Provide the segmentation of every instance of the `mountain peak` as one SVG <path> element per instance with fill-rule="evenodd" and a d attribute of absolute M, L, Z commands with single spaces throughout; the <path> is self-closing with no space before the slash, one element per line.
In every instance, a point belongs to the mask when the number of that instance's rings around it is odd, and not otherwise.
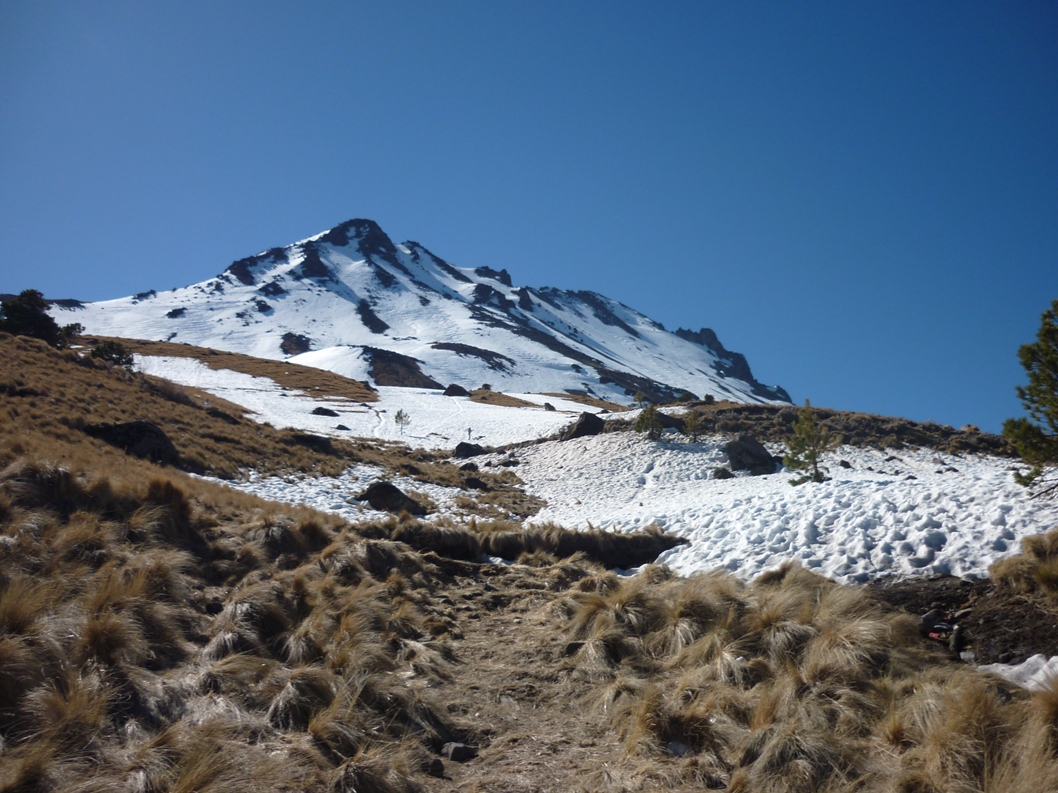
<path fill-rule="evenodd" d="M 406 382 L 390 382 L 378 350 L 385 349 L 392 359 L 413 362 L 426 382 L 457 383 L 472 388 L 488 381 L 498 390 L 528 393 L 570 392 L 624 402 L 640 391 L 656 402 L 671 401 L 684 392 L 746 402 L 789 402 L 784 390 L 759 384 L 742 355 L 725 350 L 711 330 L 667 332 L 664 326 L 621 303 L 593 291 L 516 287 L 506 267 L 456 268 L 417 243 L 395 244 L 375 221 L 357 217 L 286 248 L 274 248 L 234 262 L 218 278 L 157 295 L 149 301 L 126 298 L 69 309 L 90 332 L 116 336 L 175 341 L 303 363 L 381 385 L 402 385 Z M 495 369 L 500 356 L 507 363 Z"/>

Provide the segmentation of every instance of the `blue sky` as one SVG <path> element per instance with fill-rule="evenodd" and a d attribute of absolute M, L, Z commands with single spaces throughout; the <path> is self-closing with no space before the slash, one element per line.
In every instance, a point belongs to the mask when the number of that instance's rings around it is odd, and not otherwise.
<path fill-rule="evenodd" d="M 374 218 L 396 241 L 414 239 L 456 265 L 507 267 L 517 284 L 598 290 L 669 326 L 712 327 L 728 347 L 746 354 L 756 377 L 819 405 L 999 430 L 1003 418 L 1021 413 L 1013 388 L 1024 379 L 1015 350 L 1035 337 L 1040 315 L 1058 295 L 1058 6 L 1053 3 L 937 3 L 315 2 L 0 2 L 0 292 L 37 288 L 49 296 L 93 300 L 189 284 L 217 274 L 234 259 L 308 236 L 352 217 Z"/>

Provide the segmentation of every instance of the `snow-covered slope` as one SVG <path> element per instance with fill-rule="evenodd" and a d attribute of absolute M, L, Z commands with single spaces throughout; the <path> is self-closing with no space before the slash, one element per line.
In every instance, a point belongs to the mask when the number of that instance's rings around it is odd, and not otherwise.
<path fill-rule="evenodd" d="M 396 246 L 372 220 L 351 220 L 313 238 L 237 261 L 220 276 L 188 287 L 89 304 L 66 301 L 51 308 L 60 323 L 81 322 L 89 333 L 189 343 L 273 359 L 289 359 L 383 386 L 443 387 L 452 381 L 470 389 L 487 383 L 497 390 L 527 393 L 581 392 L 625 403 L 639 390 L 658 401 L 667 401 L 684 392 L 750 402 L 789 402 L 786 391 L 757 383 L 742 355 L 725 350 L 711 330 L 672 332 L 629 307 L 593 292 L 514 286 L 507 270 L 455 268 L 413 241 Z"/>

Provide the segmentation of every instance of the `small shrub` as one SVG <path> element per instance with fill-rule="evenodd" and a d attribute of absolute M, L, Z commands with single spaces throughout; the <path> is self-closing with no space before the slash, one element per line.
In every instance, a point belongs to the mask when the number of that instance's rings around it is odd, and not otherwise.
<path fill-rule="evenodd" d="M 94 347 L 91 352 L 91 356 L 127 370 L 131 370 L 133 366 L 133 354 L 127 347 L 120 343 L 112 340 L 108 340 Z"/>
<path fill-rule="evenodd" d="M 703 424 L 702 417 L 697 413 L 692 410 L 686 413 L 683 417 L 682 433 L 686 436 L 690 438 L 692 443 L 696 443 L 703 431 Z"/>
<path fill-rule="evenodd" d="M 787 453 L 783 459 L 784 465 L 793 470 L 808 470 L 805 475 L 789 481 L 791 485 L 799 485 L 809 481 L 822 482 L 826 480 L 825 468 L 821 469 L 819 465 L 819 459 L 823 453 L 837 448 L 841 442 L 840 437 L 831 437 L 828 429 L 818 424 L 810 403 L 806 398 L 805 405 L 799 412 L 797 421 L 793 426 L 793 434 L 786 439 Z"/>
<path fill-rule="evenodd" d="M 640 414 L 635 423 L 634 428 L 635 432 L 642 432 L 646 434 L 648 439 L 653 440 L 661 439 L 664 428 L 658 411 L 656 407 L 652 405 L 648 405 Z"/>

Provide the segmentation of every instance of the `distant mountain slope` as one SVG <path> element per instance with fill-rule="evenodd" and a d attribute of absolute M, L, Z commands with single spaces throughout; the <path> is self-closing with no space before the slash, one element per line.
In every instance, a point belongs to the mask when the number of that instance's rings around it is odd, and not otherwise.
<path fill-rule="evenodd" d="M 727 351 L 711 330 L 671 332 L 639 312 L 594 292 L 515 286 L 506 269 L 454 267 L 414 241 L 395 245 L 375 222 L 356 218 L 301 242 L 236 261 L 217 277 L 188 287 L 95 303 L 56 301 L 51 311 L 63 321 L 82 323 L 88 332 L 112 336 L 182 342 L 273 359 L 290 360 L 381 385 L 430 386 L 455 382 L 470 388 L 486 383 L 503 391 L 585 393 L 626 403 L 639 390 L 656 401 L 670 401 L 684 391 L 747 402 L 790 402 L 784 389 L 756 382 L 743 355 Z"/>

